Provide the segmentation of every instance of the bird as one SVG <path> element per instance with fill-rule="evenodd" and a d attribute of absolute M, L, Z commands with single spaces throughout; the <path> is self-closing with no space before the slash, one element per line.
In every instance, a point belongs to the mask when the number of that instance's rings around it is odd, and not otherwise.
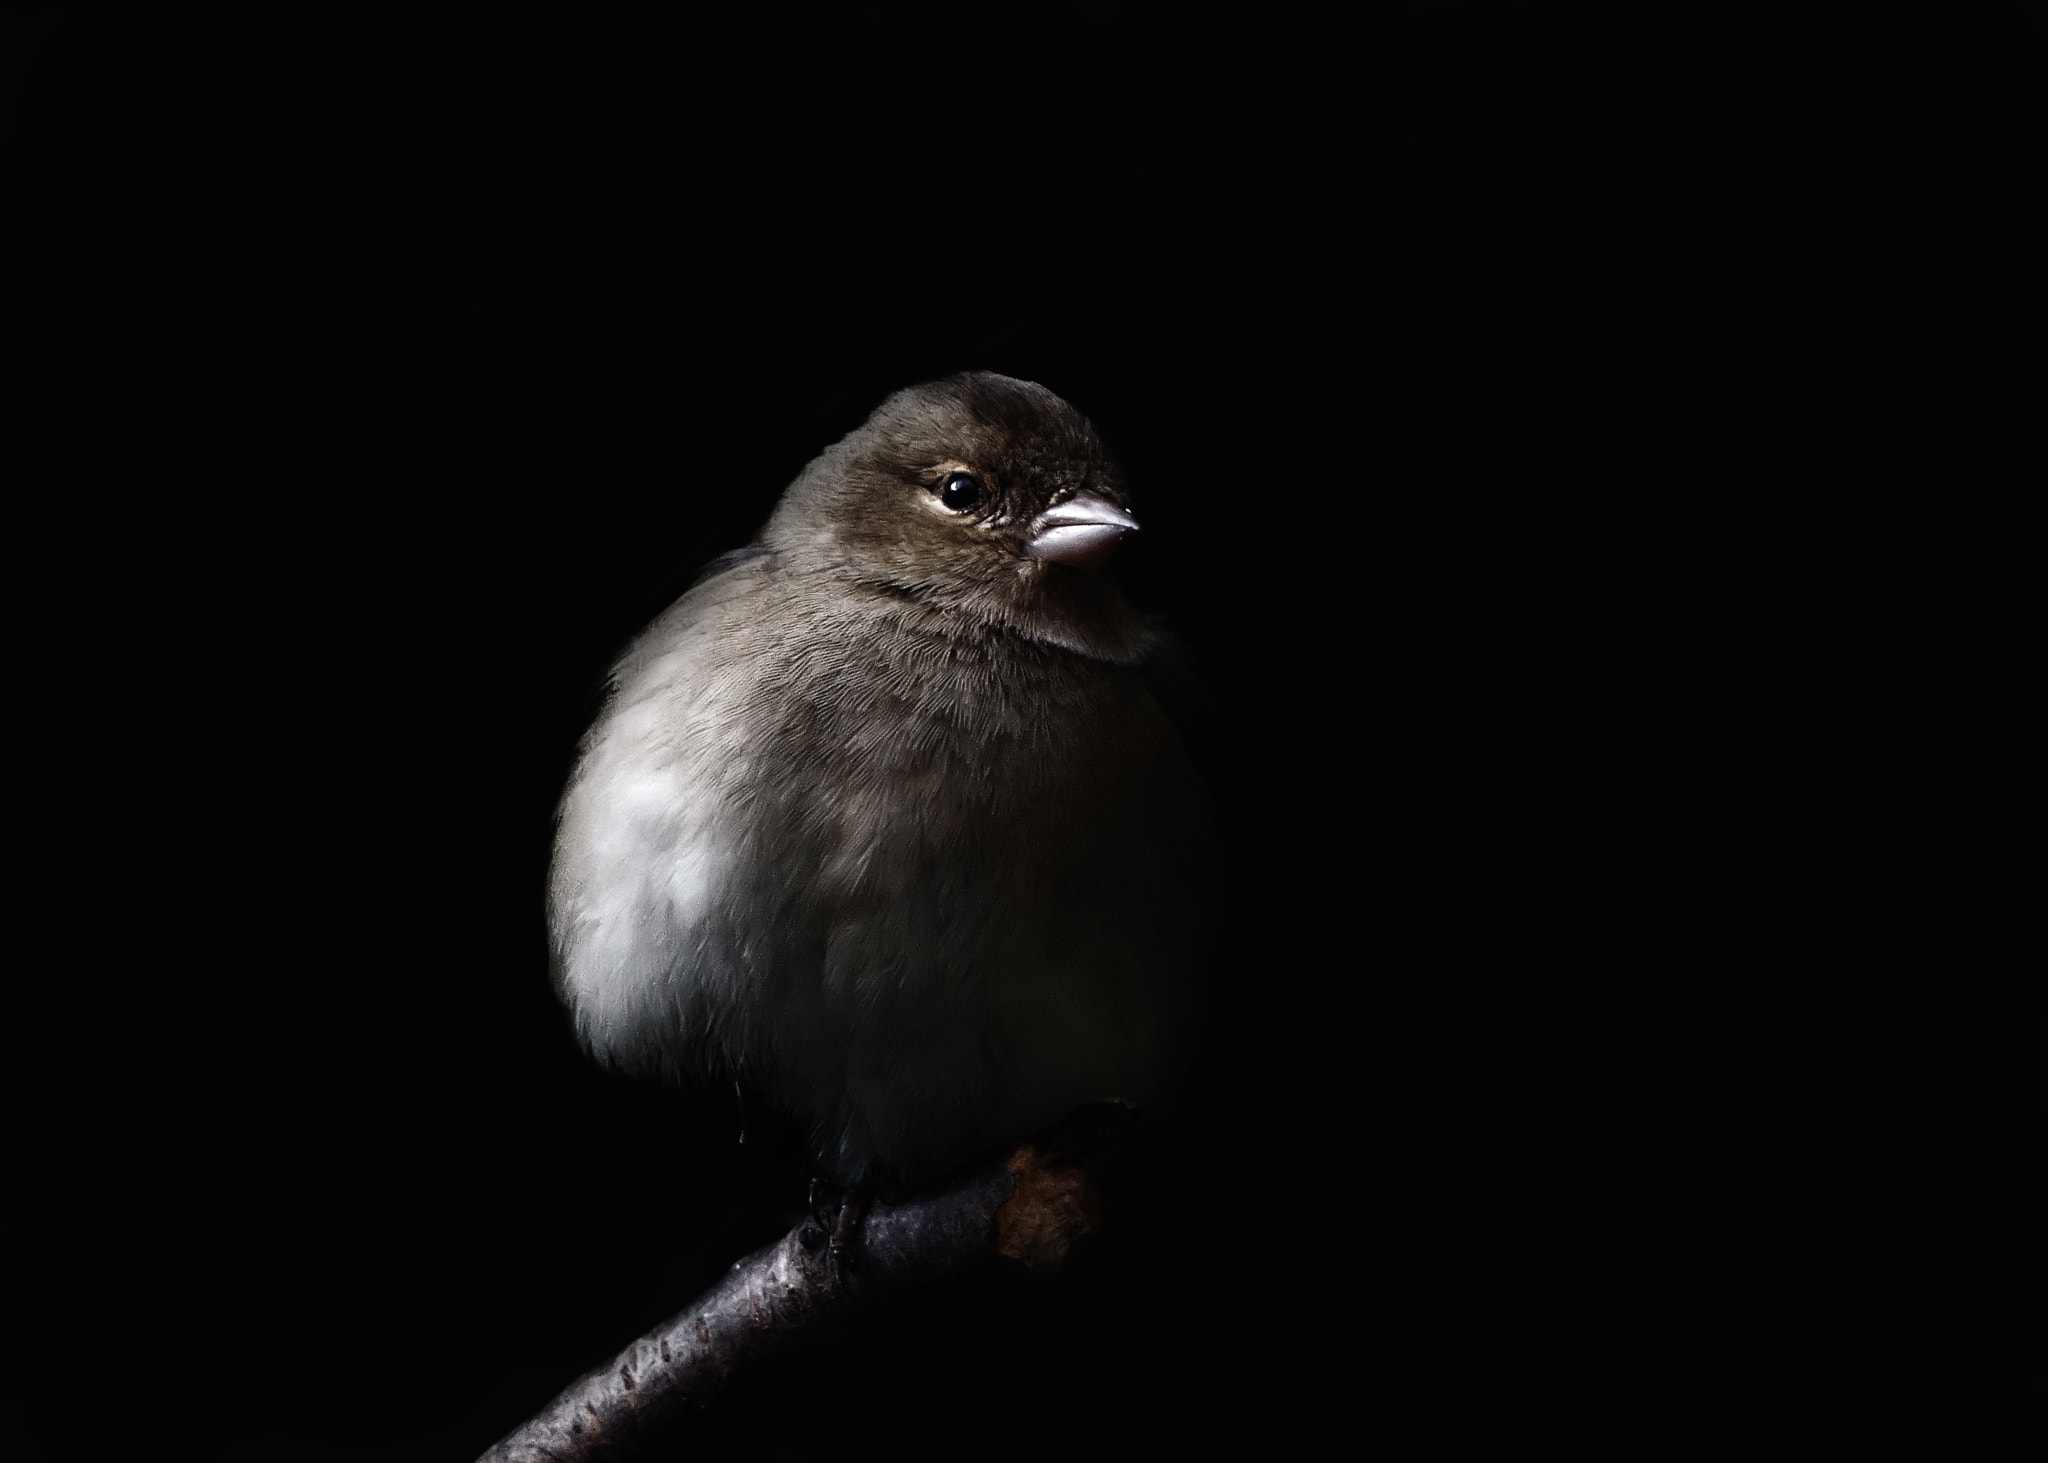
<path fill-rule="evenodd" d="M 751 544 L 718 558 L 619 657 L 559 804 L 547 895 L 553 979 L 584 1048 L 603 1066 L 638 1078 L 732 1086 L 786 1115 L 806 1137 L 816 1174 L 850 1192 L 913 1190 L 1093 1103 L 1157 1104 L 1185 1069 L 1200 1018 L 1204 878 L 1211 838 L 1207 795 L 1176 722 L 1186 662 L 1172 637 L 1129 605 L 1103 566 L 1137 527 L 1124 474 L 1087 417 L 1043 385 L 971 371 L 897 392 L 798 473 Z"/>

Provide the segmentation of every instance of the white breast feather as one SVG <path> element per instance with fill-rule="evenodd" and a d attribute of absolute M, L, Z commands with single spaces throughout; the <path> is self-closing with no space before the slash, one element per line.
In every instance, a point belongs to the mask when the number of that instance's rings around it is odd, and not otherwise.
<path fill-rule="evenodd" d="M 678 654 L 646 667 L 634 686 L 621 686 L 619 700 L 585 755 L 563 807 L 561 849 L 568 851 L 552 877 L 563 980 L 580 1033 L 596 1055 L 638 1065 L 634 1057 L 671 1044 L 679 1029 L 690 958 L 716 899 L 721 871 L 717 779 L 706 774 L 705 752 L 676 725 L 657 689 L 688 673 Z"/>

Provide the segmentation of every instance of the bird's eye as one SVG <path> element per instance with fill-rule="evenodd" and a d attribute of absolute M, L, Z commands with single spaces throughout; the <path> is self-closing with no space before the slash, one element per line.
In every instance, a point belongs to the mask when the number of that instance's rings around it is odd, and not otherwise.
<path fill-rule="evenodd" d="M 978 480 L 971 474 L 960 470 L 947 475 L 938 488 L 938 497 L 944 506 L 956 512 L 964 512 L 977 506 L 982 501 L 982 490 Z"/>

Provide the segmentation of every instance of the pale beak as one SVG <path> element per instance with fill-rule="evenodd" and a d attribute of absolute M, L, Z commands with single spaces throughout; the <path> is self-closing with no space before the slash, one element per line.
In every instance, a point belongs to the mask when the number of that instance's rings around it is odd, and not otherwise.
<path fill-rule="evenodd" d="M 1084 492 L 1044 512 L 1033 525 L 1033 534 L 1024 547 L 1028 557 L 1079 567 L 1093 567 L 1108 559 L 1126 534 L 1138 531 L 1137 520 L 1099 496 Z"/>

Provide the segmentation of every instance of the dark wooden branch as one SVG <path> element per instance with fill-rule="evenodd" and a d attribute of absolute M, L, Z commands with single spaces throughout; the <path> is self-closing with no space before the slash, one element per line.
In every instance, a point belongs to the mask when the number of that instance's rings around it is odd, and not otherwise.
<path fill-rule="evenodd" d="M 862 1223 L 855 1265 L 844 1269 L 833 1261 L 823 1235 L 807 1220 L 776 1243 L 735 1263 L 722 1282 L 559 1395 L 548 1407 L 484 1454 L 479 1463 L 592 1463 L 632 1458 L 642 1444 L 670 1431 L 679 1419 L 707 1405 L 730 1383 L 780 1358 L 838 1339 L 865 1314 L 913 1290 L 993 1265 L 1018 1262 L 1040 1270 L 1056 1270 L 1070 1245 L 1095 1225 L 1096 1203 L 1081 1163 L 1108 1124 L 1101 1117 L 1075 1122 L 1054 1138 L 1021 1145 L 999 1164 L 986 1165 L 949 1186 L 913 1196 L 899 1204 L 873 1203 Z"/>

